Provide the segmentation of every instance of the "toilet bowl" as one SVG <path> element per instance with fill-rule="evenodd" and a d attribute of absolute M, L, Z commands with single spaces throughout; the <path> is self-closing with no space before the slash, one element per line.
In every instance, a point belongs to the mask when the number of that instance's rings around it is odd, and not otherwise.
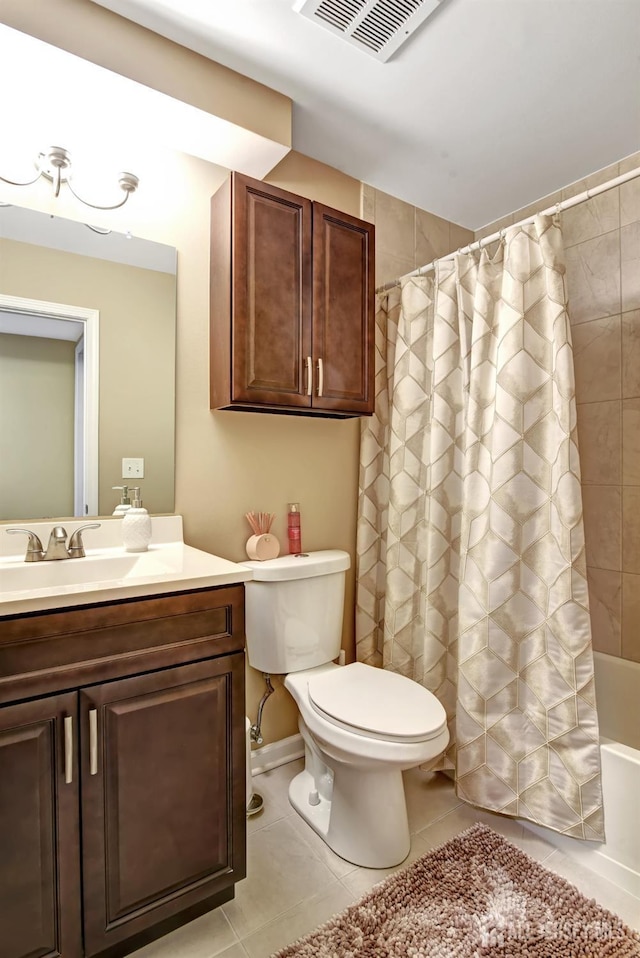
<path fill-rule="evenodd" d="M 389 867 L 402 861 L 409 852 L 410 838 L 402 771 L 435 759 L 443 752 L 449 741 L 445 711 L 436 698 L 421 686 L 399 675 L 359 663 L 342 667 L 331 665 L 285 676 L 285 687 L 291 692 L 300 712 L 299 726 L 305 745 L 305 768 L 291 783 L 289 794 L 291 804 L 338 855 L 355 864 L 377 868 Z M 409 706 L 416 708 L 413 721 L 409 721 Z"/>
<path fill-rule="evenodd" d="M 333 664 L 340 648 L 345 572 L 349 565 L 349 554 L 334 549 L 302 556 L 286 556 L 260 563 L 247 563 L 254 569 L 254 579 L 246 583 L 246 626 L 248 663 L 264 672 L 285 674 L 285 686 L 298 706 L 300 731 L 305 745 L 305 769 L 291 781 L 289 796 L 292 806 L 339 856 L 357 865 L 385 869 L 401 862 L 409 852 L 410 840 L 402 771 L 432 761 L 443 752 L 449 741 L 445 709 L 429 691 L 404 676 L 360 663 L 343 666 Z"/>

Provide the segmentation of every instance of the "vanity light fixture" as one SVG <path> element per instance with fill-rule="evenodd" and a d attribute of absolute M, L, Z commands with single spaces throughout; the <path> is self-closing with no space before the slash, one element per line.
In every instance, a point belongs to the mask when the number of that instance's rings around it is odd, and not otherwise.
<path fill-rule="evenodd" d="M 139 178 L 134 174 L 127 172 L 118 173 L 118 186 L 124 192 L 124 197 L 118 202 L 111 205 L 101 205 L 90 202 L 79 195 L 72 186 L 72 163 L 69 151 L 62 147 L 52 146 L 39 153 L 35 162 L 37 173 L 33 179 L 25 182 L 17 182 L 0 176 L 0 181 L 13 186 L 29 186 L 34 184 L 41 176 L 53 183 L 54 196 L 58 197 L 62 185 L 66 184 L 75 198 L 85 205 L 97 210 L 114 210 L 123 206 L 127 201 L 130 195 L 135 192 L 139 184 Z"/>

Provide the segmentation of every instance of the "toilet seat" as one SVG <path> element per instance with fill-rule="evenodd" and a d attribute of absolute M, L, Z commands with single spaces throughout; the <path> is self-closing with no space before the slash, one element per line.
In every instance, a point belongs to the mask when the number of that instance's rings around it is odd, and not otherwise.
<path fill-rule="evenodd" d="M 440 735 L 447 725 L 446 713 L 442 705 L 431 692 L 404 676 L 360 663 L 353 663 L 346 666 L 332 669 L 310 677 L 308 684 L 308 699 L 313 710 L 327 721 L 353 733 L 376 739 L 408 743 L 427 741 Z"/>

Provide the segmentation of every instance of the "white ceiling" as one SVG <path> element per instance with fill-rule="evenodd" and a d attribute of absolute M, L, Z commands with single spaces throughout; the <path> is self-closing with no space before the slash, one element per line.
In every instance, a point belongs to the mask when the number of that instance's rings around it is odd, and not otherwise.
<path fill-rule="evenodd" d="M 293 148 L 365 182 L 472 230 L 640 149 L 640 0 L 446 0 L 387 64 L 379 62 L 293 11 L 293 0 L 93 0 L 99 4 L 293 98 Z"/>

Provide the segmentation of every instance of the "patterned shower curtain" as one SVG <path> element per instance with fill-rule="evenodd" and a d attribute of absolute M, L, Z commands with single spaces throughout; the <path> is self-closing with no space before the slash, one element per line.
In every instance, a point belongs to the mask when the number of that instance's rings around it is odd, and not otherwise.
<path fill-rule="evenodd" d="M 421 683 L 439 698 L 448 713 L 451 743 L 438 768 L 455 771 L 457 796 L 477 806 L 533 821 L 577 838 L 604 839 L 597 721 L 583 530 L 573 365 L 561 232 L 557 218 L 538 216 L 532 224 L 508 229 L 492 258 L 485 249 L 436 263 L 435 275 L 409 277 L 379 300 L 376 337 L 376 414 L 362 424 L 358 530 L 357 659 L 394 670 Z"/>

